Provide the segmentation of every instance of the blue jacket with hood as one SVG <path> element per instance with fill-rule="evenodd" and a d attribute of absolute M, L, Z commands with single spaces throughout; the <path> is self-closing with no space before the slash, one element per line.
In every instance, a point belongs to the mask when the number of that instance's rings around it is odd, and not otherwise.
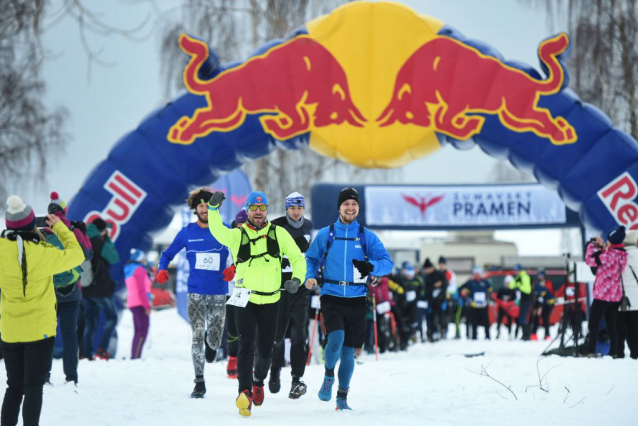
<path fill-rule="evenodd" d="M 352 282 L 361 282 L 365 284 L 366 279 L 361 279 L 352 262 L 353 259 L 361 260 L 365 259 L 361 241 L 334 239 L 325 261 L 325 268 L 323 272 L 324 279 Z M 371 231 L 364 229 L 365 239 L 367 249 L 368 261 L 374 266 L 371 275 L 382 276 L 391 273 L 393 269 L 393 264 L 388 253 L 379 238 Z M 306 279 L 315 278 L 316 272 L 325 253 L 329 237 L 330 227 L 325 227 L 320 230 L 306 253 L 307 270 Z M 346 285 L 324 283 L 320 294 L 348 298 L 357 297 L 363 297 L 367 295 L 367 285 Z M 360 225 L 356 220 L 349 225 L 345 225 L 338 219 L 335 224 L 335 236 L 339 238 L 349 238 L 353 239 L 358 237 Z"/>

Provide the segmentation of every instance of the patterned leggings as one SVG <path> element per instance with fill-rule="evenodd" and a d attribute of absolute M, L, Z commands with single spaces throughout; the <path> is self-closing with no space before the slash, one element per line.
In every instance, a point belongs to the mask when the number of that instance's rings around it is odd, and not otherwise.
<path fill-rule="evenodd" d="M 193 293 L 188 293 L 187 304 L 188 315 L 193 335 L 191 349 L 193 364 L 196 376 L 202 376 L 204 372 L 205 358 L 205 352 L 204 339 L 206 338 L 209 346 L 213 349 L 217 350 L 220 345 L 224 326 L 225 316 L 225 309 L 226 295 L 205 295 Z"/>

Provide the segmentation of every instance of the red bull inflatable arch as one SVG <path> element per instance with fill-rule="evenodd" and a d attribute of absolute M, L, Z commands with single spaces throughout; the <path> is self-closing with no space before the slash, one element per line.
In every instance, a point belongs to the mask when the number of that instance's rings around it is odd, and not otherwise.
<path fill-rule="evenodd" d="M 507 159 L 516 167 L 534 175 L 539 182 L 553 190 L 592 232 L 607 232 L 621 223 L 632 229 L 638 228 L 638 143 L 616 127 L 597 107 L 582 102 L 569 88 L 569 75 L 564 63 L 570 48 L 568 35 L 562 33 L 543 40 L 538 49 L 541 71 L 514 61 L 505 60 L 494 48 L 463 36 L 459 31 L 432 17 L 424 16 L 400 4 L 355 2 L 307 23 L 283 40 L 274 40 L 256 50 L 247 60 L 223 65 L 208 44 L 186 33 L 176 41 L 187 56 L 183 77 L 187 91 L 165 106 L 149 114 L 138 127 L 117 142 L 106 159 L 95 168 L 69 206 L 72 216 L 88 219 L 97 213 L 114 224 L 113 237 L 125 261 L 130 247 L 150 248 L 152 234 L 168 225 L 177 206 L 181 206 L 191 186 L 206 185 L 245 162 L 266 155 L 276 147 L 294 149 L 307 145 L 319 153 L 362 167 L 398 167 L 450 145 L 460 150 L 476 145 L 490 156 Z"/>

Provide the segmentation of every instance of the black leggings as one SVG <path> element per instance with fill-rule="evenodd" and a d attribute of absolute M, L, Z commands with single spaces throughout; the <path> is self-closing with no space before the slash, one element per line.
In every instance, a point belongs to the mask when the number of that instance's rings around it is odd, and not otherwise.
<path fill-rule="evenodd" d="M 471 307 L 469 310 L 469 315 L 471 324 L 472 332 L 472 340 L 477 340 L 477 331 L 479 323 L 480 322 L 484 323 L 486 338 L 490 340 L 490 327 L 488 311 L 488 307 L 482 308 L 475 308 Z"/>
<path fill-rule="evenodd" d="M 285 364 L 284 354 L 285 348 L 285 338 L 287 330 L 290 329 L 291 348 L 290 352 L 292 376 L 300 379 L 304 375 L 307 358 L 307 328 L 309 297 L 309 291 L 302 287 L 295 295 L 291 294 L 286 291 L 282 292 L 280 301 L 277 303 L 278 307 L 278 313 L 277 328 L 273 350 L 272 369 L 281 369 Z"/>
<path fill-rule="evenodd" d="M 625 358 L 625 340 L 630 350 L 630 357 L 634 359 L 638 359 L 638 311 L 626 311 L 624 312 L 618 312 L 617 326 L 618 332 L 618 348 L 617 355 L 621 358 Z"/>
<path fill-rule="evenodd" d="M 500 308 L 498 309 L 497 324 L 497 332 L 500 333 L 500 329 L 501 325 L 502 324 L 504 319 L 506 320 L 506 326 L 509 334 L 511 333 L 512 319 L 507 313 L 504 309 Z"/>
<path fill-rule="evenodd" d="M 235 319 L 237 330 L 239 334 L 239 346 L 237 363 L 238 373 L 239 391 L 248 390 L 252 395 L 253 375 L 253 365 L 255 346 L 257 346 L 257 361 L 254 371 L 255 378 L 259 381 L 263 381 L 266 377 L 271 363 L 273 347 L 277 321 L 278 305 L 274 303 L 259 305 L 249 302 L 245 308 L 235 307 Z M 258 332 L 257 344 L 254 343 Z"/>
<path fill-rule="evenodd" d="M 611 302 L 594 299 L 590 309 L 589 330 L 587 353 L 595 353 L 597 341 L 598 341 L 598 329 L 602 318 L 605 317 L 608 332 L 610 337 L 610 344 L 609 355 L 613 356 L 617 356 L 618 342 L 617 319 L 620 302 Z"/>
<path fill-rule="evenodd" d="M 553 305 L 543 305 L 541 309 L 541 315 L 536 315 L 536 308 L 534 312 L 533 327 L 532 334 L 536 334 L 540 323 L 540 319 L 542 318 L 544 329 L 545 327 L 545 338 L 550 335 L 549 329 L 550 327 L 550 317 L 553 311 Z"/>
<path fill-rule="evenodd" d="M 7 388 L 2 406 L 1 417 L 1 424 L 9 426 L 17 425 L 21 405 L 24 395 L 24 401 L 22 413 L 24 426 L 38 425 L 42 407 L 43 395 L 43 387 L 51 368 L 55 336 L 39 341 L 27 343 L 10 343 L 2 342 L 2 347 L 7 375 Z"/>
<path fill-rule="evenodd" d="M 241 309 L 234 306 L 226 304 L 226 319 L 225 323 L 226 327 L 226 332 L 227 352 L 228 356 L 237 357 L 238 351 L 238 346 L 239 338 L 235 321 L 235 309 Z"/>

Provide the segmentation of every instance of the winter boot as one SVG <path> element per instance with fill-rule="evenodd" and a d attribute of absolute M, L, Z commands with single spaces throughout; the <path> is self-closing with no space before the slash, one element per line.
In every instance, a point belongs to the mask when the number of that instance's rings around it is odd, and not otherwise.
<path fill-rule="evenodd" d="M 347 403 L 347 397 L 348 389 L 344 390 L 342 388 L 338 387 L 337 395 L 336 400 L 336 411 L 349 410 L 351 410 Z"/>
<path fill-rule="evenodd" d="M 236 400 L 236 406 L 239 410 L 239 414 L 242 416 L 247 417 L 251 416 L 251 410 L 253 401 L 249 390 L 247 389 L 240 393 Z"/>
<path fill-rule="evenodd" d="M 264 390 L 263 381 L 254 381 L 252 391 L 253 402 L 255 406 L 260 406 L 263 404 L 264 398 L 265 397 Z"/>
<path fill-rule="evenodd" d="M 191 394 L 191 398 L 196 398 L 198 399 L 203 398 L 206 392 L 205 382 L 203 376 L 199 376 L 194 380 L 195 384 L 195 388 Z"/>
<path fill-rule="evenodd" d="M 306 393 L 307 387 L 300 379 L 299 377 L 293 377 L 293 379 L 289 396 L 290 399 L 298 399 L 303 395 Z"/>
<path fill-rule="evenodd" d="M 535 341 L 539 340 L 538 339 L 538 337 L 536 333 L 530 335 L 530 340 Z"/>
<path fill-rule="evenodd" d="M 323 401 L 330 401 L 332 394 L 332 388 L 335 382 L 334 376 L 325 376 L 320 390 L 318 393 L 319 399 Z"/>
<path fill-rule="evenodd" d="M 272 368 L 270 374 L 269 382 L 268 382 L 270 393 L 271 393 L 275 394 L 279 392 L 281 387 L 280 374 L 280 368 Z"/>
<path fill-rule="evenodd" d="M 212 363 L 216 360 L 217 350 L 213 349 L 209 344 L 208 342 L 207 335 L 204 340 L 205 346 L 205 358 L 207 363 Z"/>
<path fill-rule="evenodd" d="M 229 356 L 228 360 L 227 369 L 227 377 L 230 379 L 237 379 L 237 357 Z"/>

